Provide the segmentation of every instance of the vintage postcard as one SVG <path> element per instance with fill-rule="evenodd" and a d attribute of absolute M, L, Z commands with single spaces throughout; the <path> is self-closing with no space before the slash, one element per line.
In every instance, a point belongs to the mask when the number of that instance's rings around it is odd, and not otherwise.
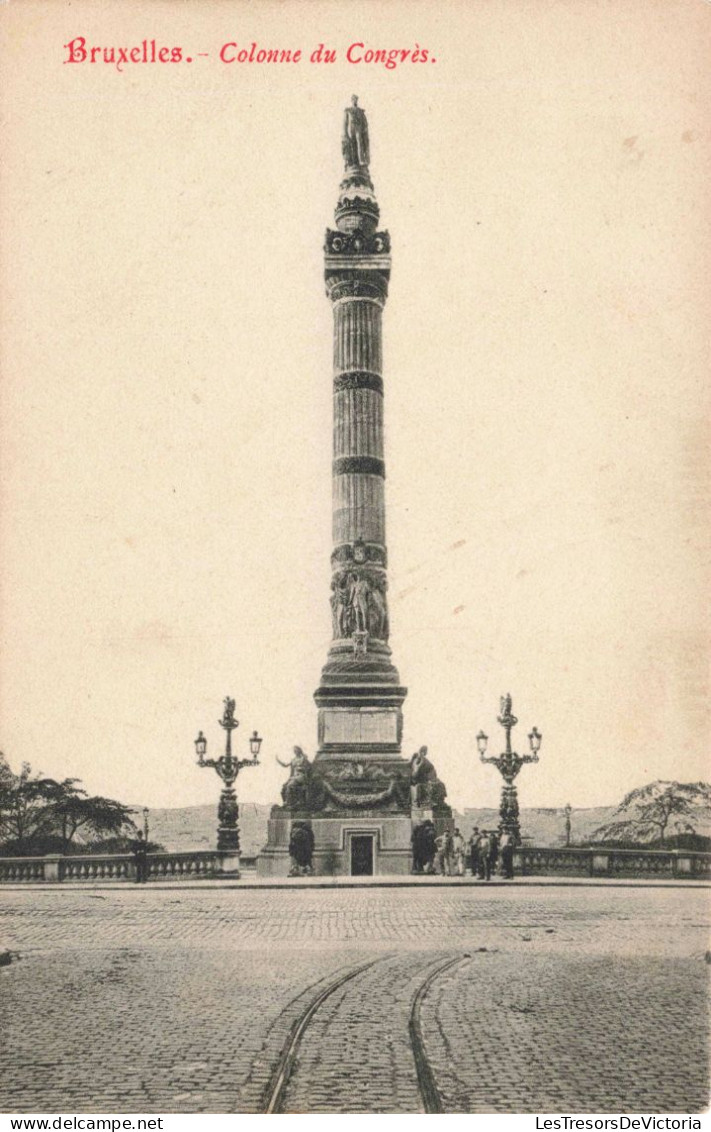
<path fill-rule="evenodd" d="M 83 1129 L 114 1113 L 130 1128 L 168 1128 L 184 1114 L 515 1114 L 531 1128 L 569 1129 L 571 1114 L 605 1114 L 585 1127 L 701 1129 L 709 1097 L 708 998 L 711 777 L 709 769 L 709 229 L 711 4 L 701 0 L 276 1 L 216 0 L 8 0 L 0 6 L 2 566 L 0 749 L 0 1110 Z"/>

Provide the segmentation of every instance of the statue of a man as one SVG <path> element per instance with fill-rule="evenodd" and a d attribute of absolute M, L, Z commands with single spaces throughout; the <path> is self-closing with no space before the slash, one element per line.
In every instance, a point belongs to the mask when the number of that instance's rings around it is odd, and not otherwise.
<path fill-rule="evenodd" d="M 368 166 L 370 161 L 367 119 L 364 111 L 358 107 L 358 100 L 355 94 L 352 98 L 352 105 L 346 109 L 345 114 L 342 141 L 343 156 L 347 167 Z"/>
<path fill-rule="evenodd" d="M 355 620 L 355 630 L 362 632 L 368 632 L 368 618 L 370 587 L 367 579 L 363 576 L 356 576 L 352 591 L 351 601 Z"/>

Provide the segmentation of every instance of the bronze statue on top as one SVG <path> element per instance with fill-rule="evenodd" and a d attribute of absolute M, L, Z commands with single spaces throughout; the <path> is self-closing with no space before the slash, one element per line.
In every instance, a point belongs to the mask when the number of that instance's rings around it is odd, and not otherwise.
<path fill-rule="evenodd" d="M 352 95 L 352 105 L 345 110 L 342 140 L 342 150 L 346 167 L 367 167 L 370 161 L 368 127 L 365 113 L 358 105 L 357 96 Z"/>

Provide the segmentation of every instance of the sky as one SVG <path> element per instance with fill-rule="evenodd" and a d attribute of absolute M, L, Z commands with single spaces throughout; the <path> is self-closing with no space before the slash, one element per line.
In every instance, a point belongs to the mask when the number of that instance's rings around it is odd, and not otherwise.
<path fill-rule="evenodd" d="M 222 699 L 236 698 L 239 753 L 255 727 L 263 737 L 262 764 L 237 780 L 240 800 L 276 803 L 290 747 L 316 748 L 315 691 L 329 643 L 332 315 L 323 286 L 323 234 L 332 219 L 342 172 L 340 137 L 343 109 L 356 92 L 369 118 L 372 174 L 394 261 L 384 329 L 386 492 L 393 658 L 406 687 L 403 754 L 425 743 L 455 806 L 496 806 L 501 783 L 494 768 L 479 764 L 474 735 L 483 727 L 496 754 L 504 737 L 496 721 L 500 694 L 512 693 L 520 753 L 533 724 L 543 733 L 540 762 L 518 778 L 522 806 L 611 805 L 644 781 L 708 778 L 708 457 L 709 77 L 711 6 L 698 0 L 580 0 L 351 4 L 30 3 L 1 8 L 4 179 L 0 191 L 2 592 L 0 744 L 10 762 L 81 779 L 89 791 L 152 807 L 216 801 L 218 779 L 195 765 L 193 739 L 204 729 L 212 756 L 222 751 Z M 180 45 L 191 64 L 67 64 L 65 45 L 79 35 L 95 46 Z M 218 55 L 225 42 L 304 50 L 298 65 L 223 64 Z M 428 48 L 426 63 L 348 63 L 347 47 L 361 41 L 363 49 Z M 319 42 L 338 50 L 333 65 L 307 62 Z"/>

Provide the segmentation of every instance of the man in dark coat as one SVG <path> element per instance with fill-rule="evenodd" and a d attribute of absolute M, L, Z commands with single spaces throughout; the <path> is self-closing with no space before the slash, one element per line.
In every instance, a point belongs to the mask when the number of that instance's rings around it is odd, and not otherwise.
<path fill-rule="evenodd" d="M 437 839 L 435 826 L 431 820 L 427 819 L 422 824 L 422 839 L 421 843 L 423 867 L 424 872 L 430 874 L 434 872 L 434 863 L 437 852 Z"/>
<path fill-rule="evenodd" d="M 479 878 L 490 881 L 493 868 L 494 868 L 498 851 L 495 835 L 490 831 L 484 830 L 481 834 L 478 842 L 479 862 Z"/>
<path fill-rule="evenodd" d="M 424 868 L 423 847 L 423 827 L 421 823 L 413 827 L 411 835 L 412 859 L 412 872 L 415 874 L 421 874 Z"/>
<path fill-rule="evenodd" d="M 514 853 L 514 838 L 509 832 L 505 831 L 501 835 L 499 844 L 502 872 L 505 879 L 513 879 L 514 875 L 514 867 L 513 863 Z"/>
<path fill-rule="evenodd" d="M 479 867 L 479 853 L 478 844 L 480 833 L 478 827 L 474 827 L 468 843 L 468 854 L 472 878 L 478 877 Z"/>

